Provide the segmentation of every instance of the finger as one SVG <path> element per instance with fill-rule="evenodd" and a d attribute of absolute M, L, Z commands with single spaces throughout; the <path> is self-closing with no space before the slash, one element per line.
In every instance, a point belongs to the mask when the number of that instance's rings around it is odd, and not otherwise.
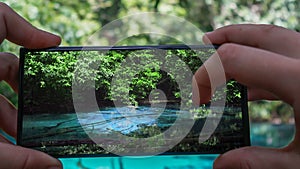
<path fill-rule="evenodd" d="M 0 136 L 0 142 L 10 144 L 12 144 L 12 142 L 8 140 L 8 139 L 1 135 Z"/>
<path fill-rule="evenodd" d="M 221 85 L 221 84 L 225 84 L 227 79 L 226 78 L 223 66 L 221 61 L 219 57 L 211 57 L 206 61 L 205 61 L 203 65 L 198 69 L 193 77 L 192 86 L 192 99 L 194 104 L 197 105 L 205 103 L 208 103 L 211 99 L 211 97 L 214 93 L 215 89 Z"/>
<path fill-rule="evenodd" d="M 243 45 L 255 47 L 271 51 L 280 54 L 285 55 L 291 57 L 299 57 L 298 54 L 300 52 L 300 48 L 294 46 L 300 46 L 300 33 L 292 30 L 285 29 L 285 28 L 272 25 L 266 25 L 244 24 L 240 25 L 232 25 L 220 28 L 212 32 L 206 34 L 203 39 L 205 43 L 209 43 L 209 40 L 213 44 L 235 43 Z"/>
<path fill-rule="evenodd" d="M 57 46 L 59 45 L 61 41 L 60 37 L 57 36 L 47 32 L 40 30 L 34 27 L 21 17 L 8 6 L 4 3 L 0 2 L 0 42 L 1 42 L 5 39 L 7 39 L 12 42 L 25 47 L 28 48 L 44 48 L 48 47 Z"/>
<path fill-rule="evenodd" d="M 194 76 L 192 85 L 193 91 L 192 99 L 194 104 L 197 105 L 207 103 L 211 100 L 211 96 L 213 95 L 211 87 L 209 84 L 204 84 L 200 82 L 199 88 L 201 84 L 202 91 L 201 89 L 201 94 L 200 96 L 200 91 L 198 90 L 198 86 L 196 80 L 196 79 Z M 279 100 L 279 98 L 277 96 L 270 92 L 265 90 L 254 88 L 249 88 L 248 86 L 247 91 L 248 101 L 267 100 Z M 207 81 L 210 79 L 202 79 L 202 81 Z M 208 78 L 207 76 L 206 78 Z"/>
<path fill-rule="evenodd" d="M 192 82 L 192 100 L 194 105 L 199 105 L 207 103 L 211 100 L 211 96 L 213 95 L 211 87 L 211 85 L 208 74 L 204 66 L 201 66 L 197 71 L 193 77 Z"/>
<path fill-rule="evenodd" d="M 49 156 L 47 154 L 17 146 L 4 143 L 0 143 L 0 150 L 1 168 L 6 169 L 13 169 L 11 168 L 18 169 L 24 168 L 29 169 L 34 168 L 43 169 L 47 169 L 51 168 L 55 169 L 62 168 L 62 166 L 60 162 L 56 159 Z"/>
<path fill-rule="evenodd" d="M 300 66 L 299 60 L 282 56 L 277 54 L 255 48 L 234 44 L 224 44 L 219 48 L 215 54 L 206 61 L 217 59 L 214 58 L 220 58 L 222 62 L 227 79 L 234 79 L 248 87 L 252 88 L 254 87 L 272 93 L 283 100 L 292 105 L 294 100 L 296 100 L 295 95 L 291 95 L 291 93 L 299 92 L 299 84 L 298 84 L 300 80 L 298 75 L 300 71 Z M 199 68 L 195 75 L 197 86 L 200 92 L 200 95 L 207 94 L 207 90 L 210 90 L 210 83 L 211 79 L 219 78 L 217 76 L 213 77 L 209 77 L 205 67 L 213 67 L 213 61 L 211 64 L 207 64 Z M 223 72 L 220 72 L 221 75 Z"/>
<path fill-rule="evenodd" d="M 289 151 L 280 150 L 276 149 L 271 149 L 256 147 L 247 147 L 243 148 L 230 151 L 220 156 L 215 160 L 213 169 L 222 169 L 226 168 L 235 169 L 271 169 L 285 169 L 298 168 L 300 164 L 300 154 Z"/>
<path fill-rule="evenodd" d="M 278 100 L 279 98 L 275 95 L 272 93 L 271 92 L 256 88 L 247 88 L 248 95 L 248 99 L 249 101 L 264 100 Z"/>
<path fill-rule="evenodd" d="M 18 90 L 18 86 L 19 68 L 19 62 L 18 58 L 14 55 L 9 53 L 2 53 L 4 52 L 0 53 L 0 81 L 3 80 L 5 80 L 13 89 L 13 90 L 17 92 Z"/>
<path fill-rule="evenodd" d="M 0 95 L 0 128 L 8 134 L 15 138 L 16 138 L 17 132 L 17 109 L 2 95 Z"/>

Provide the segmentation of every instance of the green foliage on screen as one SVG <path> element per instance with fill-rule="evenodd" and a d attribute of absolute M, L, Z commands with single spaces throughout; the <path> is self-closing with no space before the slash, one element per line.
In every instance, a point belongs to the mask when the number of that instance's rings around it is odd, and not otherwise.
<path fill-rule="evenodd" d="M 190 71 L 193 73 L 202 65 L 203 60 L 215 51 L 208 49 L 207 51 L 195 50 L 166 50 L 157 52 L 156 50 L 140 50 L 132 51 L 128 50 L 94 51 L 80 51 L 58 52 L 30 52 L 26 54 L 24 66 L 24 89 L 29 90 L 24 92 L 45 93 L 43 94 L 51 96 L 55 93 L 60 95 L 55 95 L 56 100 L 61 102 L 64 97 L 66 100 L 70 99 L 72 83 L 76 85 L 81 85 L 83 91 L 92 87 L 101 94 L 102 99 L 130 101 L 126 103 L 134 105 L 140 100 L 144 100 L 148 97 L 150 92 L 161 85 L 162 86 L 169 88 L 168 95 L 169 98 L 180 99 L 182 93 L 186 93 L 187 97 L 191 95 L 191 91 L 180 91 L 175 79 L 186 78 L 182 74 L 183 71 Z M 173 72 L 171 73 L 161 70 L 161 67 L 172 68 Z M 115 79 L 115 87 L 111 84 L 113 79 Z M 26 86 L 26 83 L 31 84 L 35 84 L 35 86 Z M 170 60 L 175 59 L 174 64 L 166 60 Z M 87 82 L 94 81 L 93 85 Z M 130 84 L 127 87 L 125 82 Z M 129 99 L 126 97 L 129 92 Z M 153 93 L 154 97 L 158 93 Z M 192 82 L 186 82 L 188 85 Z M 184 68 L 192 69 L 186 70 Z"/>
<path fill-rule="evenodd" d="M 179 1 L 166 1 L 156 0 L 152 1 L 134 0 L 130 1 L 118 0 L 99 1 L 95 0 L 84 1 L 80 0 L 68 1 L 59 0 L 51 1 L 23 0 L 24 1 L 10 0 L 4 0 L 3 2 L 8 4 L 17 12 L 32 24 L 37 27 L 57 34 L 61 36 L 63 40 L 62 45 L 84 45 L 89 37 L 97 30 L 112 20 L 122 17 L 135 12 L 159 12 L 174 15 L 185 18 L 199 28 L 204 32 L 212 30 L 225 25 L 241 23 L 255 23 L 274 24 L 298 31 L 300 30 L 300 21 L 299 17 L 300 3 L 296 0 L 275 0 L 269 1 L 247 0 L 217 0 L 213 1 L 209 0 L 197 1 L 177 0 Z M 274 113 L 281 116 L 279 112 L 288 112 L 290 118 L 292 114 L 290 107 L 281 102 L 272 103 L 266 102 L 250 103 L 251 108 L 249 113 L 256 117 L 268 120 Z M 177 43 L 174 39 L 159 38 L 155 38 L 145 35 L 142 35 L 124 40 L 123 45 L 137 45 L 154 44 Z M 1 84 L 0 93 L 5 95 L 15 105 L 17 105 L 17 95 L 3 82 Z M 18 55 L 18 46 L 11 43 L 5 40 L 0 47 L 0 52 L 11 52 Z M 98 44 L 107 45 L 110 41 L 110 37 L 106 36 Z M 190 31 L 187 36 L 193 35 Z"/>

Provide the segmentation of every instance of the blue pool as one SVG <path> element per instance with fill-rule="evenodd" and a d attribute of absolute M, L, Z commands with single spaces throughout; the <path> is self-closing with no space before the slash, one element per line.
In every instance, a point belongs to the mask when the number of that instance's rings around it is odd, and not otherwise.
<path fill-rule="evenodd" d="M 62 162 L 65 169 L 141 169 L 139 168 L 148 169 L 211 169 L 214 160 L 217 156 L 217 154 L 214 155 L 201 155 L 179 156 L 161 156 L 140 158 L 118 157 L 108 158 L 110 157 L 94 158 L 66 158 L 60 159 Z M 281 147 L 286 145 L 290 142 L 293 137 L 294 133 L 294 126 L 289 124 L 281 125 L 276 125 L 268 123 L 255 123 L 251 125 L 251 144 L 254 145 L 269 147 Z"/>

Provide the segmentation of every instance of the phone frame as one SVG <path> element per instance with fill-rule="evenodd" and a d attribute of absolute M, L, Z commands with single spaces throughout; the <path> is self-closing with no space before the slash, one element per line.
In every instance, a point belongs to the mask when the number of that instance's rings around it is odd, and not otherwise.
<path fill-rule="evenodd" d="M 17 137 L 16 144 L 21 146 L 25 146 L 22 144 L 23 116 L 23 112 L 24 102 L 23 98 L 24 70 L 24 65 L 25 57 L 26 53 L 31 52 L 55 52 L 78 51 L 85 51 L 118 50 L 125 50 L 129 51 L 133 50 L 156 49 L 168 50 L 177 49 L 209 49 L 213 48 L 216 49 L 220 46 L 216 45 L 148 45 L 146 46 L 64 46 L 56 47 L 41 49 L 34 49 L 20 48 L 19 73 L 19 89 L 18 98 L 19 96 L 18 105 L 18 114 Z M 250 146 L 250 130 L 249 121 L 247 93 L 247 88 L 242 85 L 241 88 L 242 99 L 241 97 L 242 118 L 244 133 L 244 142 L 245 146 Z M 79 154 L 81 155 L 72 155 L 56 156 L 60 158 L 69 157 L 110 157 L 117 156 L 112 154 L 107 156 L 100 154 L 91 154 L 85 155 Z M 216 152 L 204 153 L 199 152 L 195 153 L 190 153 L 191 155 L 208 154 L 217 154 L 225 152 L 220 152 Z M 168 155 L 170 153 L 164 153 L 160 155 Z M 189 153 L 185 153 L 182 155 L 189 155 Z M 174 155 L 171 153 L 170 155 Z M 179 154 L 174 154 L 177 155 Z"/>

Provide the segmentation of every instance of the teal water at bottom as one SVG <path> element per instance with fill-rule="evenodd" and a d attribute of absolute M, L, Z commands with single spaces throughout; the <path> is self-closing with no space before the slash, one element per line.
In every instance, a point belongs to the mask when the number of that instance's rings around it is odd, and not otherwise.
<path fill-rule="evenodd" d="M 217 158 L 218 154 L 214 154 L 212 155 L 187 155 L 165 156 L 143 157 L 136 158 L 130 157 L 109 157 L 75 158 L 64 158 L 60 159 L 63 164 L 64 169 L 142 169 L 207 169 L 212 169 L 213 161 Z M 276 125 L 268 123 L 256 123 L 251 125 L 250 133 L 251 139 L 251 145 L 259 146 L 272 147 L 281 147 L 286 145 L 293 139 L 294 131 L 294 125 L 284 124 L 286 125 Z"/>
<path fill-rule="evenodd" d="M 197 169 L 212 169 L 213 162 L 218 155 L 214 154 L 215 155 L 197 155 L 175 156 L 160 156 L 139 158 L 119 157 L 111 157 L 75 158 L 62 158 L 60 159 L 63 164 L 64 169 L 142 169 Z M 288 144 L 293 138 L 295 130 L 294 125 L 290 124 L 278 125 L 267 123 L 255 123 L 251 125 L 250 133 L 251 141 L 251 145 L 269 147 L 282 147 Z M 14 143 L 16 141 L 11 137 L 6 134 L 0 129 L 0 134 L 5 136 Z"/>
<path fill-rule="evenodd" d="M 142 169 L 197 169 L 212 169 L 212 163 L 217 156 L 218 155 L 206 155 L 204 156 L 190 155 L 188 156 L 165 156 L 143 157 L 138 158 L 128 157 L 115 157 L 109 158 L 105 157 L 99 158 L 94 158 L 72 159 L 63 159 L 62 162 L 65 169 Z"/>

